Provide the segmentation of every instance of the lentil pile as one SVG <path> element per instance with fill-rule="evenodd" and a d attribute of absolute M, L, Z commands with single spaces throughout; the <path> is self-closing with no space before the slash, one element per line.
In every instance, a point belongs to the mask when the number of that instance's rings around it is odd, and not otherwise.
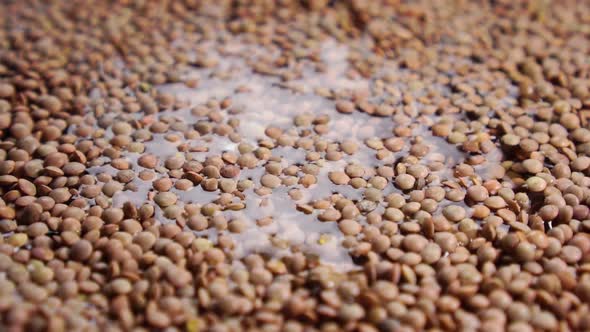
<path fill-rule="evenodd" d="M 55 1 L 2 1 L 0 12 L 0 331 L 214 331 L 515 331 L 590 331 L 590 5 L 587 1 L 425 1 L 377 0 Z"/>

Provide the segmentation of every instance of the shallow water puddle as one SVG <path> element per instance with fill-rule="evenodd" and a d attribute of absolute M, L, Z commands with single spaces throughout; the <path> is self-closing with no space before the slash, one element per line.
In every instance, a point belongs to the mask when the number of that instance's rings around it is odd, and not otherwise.
<path fill-rule="evenodd" d="M 351 162 L 365 167 L 394 166 L 409 154 L 410 140 L 419 136 L 429 149 L 428 154 L 419 160 L 426 166 L 433 162 L 442 164 L 440 170 L 431 172 L 438 179 L 430 184 L 437 185 L 453 176 L 453 167 L 465 161 L 470 156 L 442 137 L 434 137 L 429 127 L 438 120 L 437 114 L 425 115 L 420 112 L 426 106 L 414 101 L 406 114 L 397 112 L 391 117 L 377 117 L 358 111 L 351 114 L 336 113 L 334 99 L 316 94 L 318 89 L 334 96 L 346 92 L 378 91 L 372 102 L 379 103 L 385 100 L 402 108 L 402 96 L 409 93 L 415 98 L 434 92 L 441 95 L 450 95 L 450 89 L 442 84 L 405 84 L 394 82 L 387 84 L 376 78 L 384 76 L 413 77 L 411 72 L 386 61 L 381 73 L 370 79 L 349 76 L 348 47 L 330 40 L 322 45 L 321 57 L 326 67 L 321 73 L 303 66 L 301 77 L 284 85 L 277 77 L 256 74 L 240 54 L 248 54 L 255 59 L 258 53 L 239 43 L 229 43 L 215 69 L 196 69 L 186 74 L 199 80 L 198 87 L 190 88 L 183 84 L 171 84 L 157 87 L 160 91 L 172 94 L 186 106 L 179 109 L 162 111 L 153 115 L 153 119 L 173 124 L 165 134 L 153 134 L 151 139 L 143 141 L 146 153 L 154 154 L 162 161 L 179 153 L 180 146 L 187 146 L 189 151 L 181 152 L 187 160 L 205 161 L 206 157 L 219 156 L 226 151 L 239 155 L 237 142 L 226 136 L 208 133 L 189 140 L 173 128 L 193 128 L 205 119 L 194 109 L 213 100 L 221 101 L 231 97 L 231 106 L 219 110 L 224 120 L 240 121 L 235 131 L 241 136 L 241 142 L 256 146 L 259 141 L 268 138 L 265 133 L 267 127 L 272 126 L 280 128 L 296 139 L 300 129 L 294 125 L 294 117 L 301 115 L 329 115 L 328 129 L 322 138 L 337 145 L 347 140 L 357 142 L 358 150 L 352 155 L 343 154 L 341 160 L 311 162 L 306 160 L 306 150 L 280 146 L 270 149 L 273 157 L 280 158 L 282 168 L 312 163 L 319 167 L 316 183 L 306 187 L 298 184 L 274 189 L 271 194 L 261 196 L 251 189 L 243 191 L 245 208 L 238 211 L 226 210 L 221 212 L 229 222 L 239 219 L 246 224 L 245 230 L 239 234 L 213 228 L 195 233 L 215 241 L 220 234 L 229 234 L 235 241 L 233 257 L 242 257 L 253 252 L 279 257 L 289 254 L 293 248 L 318 256 L 322 262 L 344 272 L 355 267 L 347 249 L 340 245 L 345 236 L 339 231 L 337 222 L 322 222 L 317 219 L 318 209 L 307 215 L 297 209 L 297 203 L 310 203 L 338 194 L 355 202 L 362 202 L 364 189 L 355 189 L 348 185 L 334 185 L 328 177 L 329 172 L 343 170 Z M 380 160 L 373 149 L 367 147 L 366 140 L 390 138 L 397 127 L 412 127 L 413 138 L 404 138 L 404 148 Z M 127 200 L 137 205 L 148 202 L 153 183 L 136 178 L 131 182 L 136 189 L 117 192 L 112 200 L 113 207 L 121 207 Z M 194 204 L 203 205 L 218 200 L 219 191 L 209 192 L 198 185 L 185 191 L 171 189 L 178 197 L 177 205 Z M 264 171 L 264 162 L 259 161 L 256 169 L 243 169 L 237 179 L 251 179 L 257 188 Z M 484 177 L 490 165 L 500 162 L 502 156 L 500 150 L 489 154 L 487 162 L 474 168 Z M 133 171 L 140 172 L 143 168 L 137 165 L 138 153 L 124 152 L 124 156 L 133 166 Z M 88 170 L 95 174 L 102 172 L 115 175 L 117 170 L 109 166 L 97 166 Z M 395 192 L 407 195 L 390 182 L 382 191 L 384 195 Z M 301 198 L 296 202 L 289 196 L 289 189 L 300 189 Z M 169 220 L 157 205 L 155 218 L 161 221 Z M 453 202 L 442 201 L 437 208 L 437 212 Z M 455 119 L 466 121 L 465 115 L 456 114 Z M 512 99 L 507 98 L 501 101 L 510 107 Z M 133 116 L 140 121 L 144 115 L 140 112 Z M 114 134 L 108 129 L 105 138 L 110 139 Z M 382 203 L 374 206 L 377 211 L 385 208 Z M 257 224 L 261 219 L 268 220 L 262 225 Z M 359 219 L 362 223 L 365 217 L 361 215 Z M 178 133 L 175 138 L 168 135 Z"/>

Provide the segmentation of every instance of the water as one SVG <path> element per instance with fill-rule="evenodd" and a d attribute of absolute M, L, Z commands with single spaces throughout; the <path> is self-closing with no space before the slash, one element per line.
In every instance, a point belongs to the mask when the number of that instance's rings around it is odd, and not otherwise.
<path fill-rule="evenodd" d="M 224 122 L 231 118 L 239 120 L 237 131 L 244 142 L 256 146 L 261 139 L 267 139 L 264 129 L 271 125 L 280 128 L 297 138 L 300 130 L 293 123 L 294 117 L 305 114 L 329 116 L 328 132 L 320 138 L 332 143 L 340 143 L 346 140 L 356 141 L 359 148 L 354 155 L 343 154 L 342 160 L 315 162 L 320 167 L 317 183 L 306 188 L 300 185 L 276 188 L 270 195 L 260 196 L 251 189 L 244 191 L 244 209 L 239 211 L 221 211 L 228 221 L 240 218 L 247 224 L 246 230 L 240 234 L 210 229 L 196 234 L 215 241 L 220 234 L 229 234 L 235 240 L 234 257 L 241 257 L 254 252 L 276 257 L 287 255 L 295 248 L 319 257 L 322 262 L 342 271 L 348 271 L 356 268 L 346 248 L 341 245 L 343 237 L 336 222 L 322 222 L 317 219 L 318 209 L 309 215 L 297 210 L 297 203 L 308 203 L 338 194 L 355 202 L 362 200 L 363 190 L 331 183 L 328 177 L 329 172 L 344 169 L 348 163 L 357 163 L 368 167 L 393 166 L 409 154 L 412 137 L 404 138 L 405 143 L 403 149 L 382 160 L 376 159 L 376 152 L 364 143 L 369 138 L 385 139 L 393 136 L 394 129 L 398 127 L 412 128 L 413 137 L 420 136 L 431 151 L 418 162 L 427 165 L 432 162 L 442 163 L 445 167 L 433 173 L 440 178 L 433 186 L 454 177 L 452 168 L 470 156 L 443 138 L 433 136 L 429 127 L 439 119 L 437 113 L 423 115 L 422 111 L 426 106 L 419 101 L 421 97 L 436 95 L 449 97 L 452 91 L 447 85 L 434 82 L 422 82 L 420 77 L 410 70 L 400 68 L 392 61 L 386 61 L 374 76 L 368 79 L 352 75 L 348 59 L 350 47 L 329 40 L 322 44 L 320 56 L 325 66 L 322 72 L 315 71 L 313 65 L 304 64 L 298 69 L 302 76 L 285 84 L 278 77 L 254 72 L 251 65 L 259 57 L 277 55 L 273 50 L 262 50 L 236 40 L 227 43 L 223 49 L 214 51 L 205 44 L 201 46 L 220 58 L 216 69 L 194 68 L 185 75 L 199 80 L 198 88 L 190 88 L 183 84 L 169 84 L 156 87 L 161 91 L 172 94 L 187 106 L 176 110 L 168 110 L 147 116 L 141 112 L 130 115 L 139 121 L 163 119 L 169 123 L 178 122 L 189 128 L 206 118 L 193 114 L 192 108 L 214 99 L 220 101 L 231 97 L 232 107 L 219 110 Z M 210 133 L 194 139 L 187 139 L 182 132 L 171 130 L 165 134 L 153 134 L 151 139 L 144 142 L 145 152 L 159 156 L 160 166 L 166 158 L 179 153 L 179 146 L 187 145 L 190 152 L 182 152 L 187 160 L 203 161 L 210 156 L 218 156 L 224 152 L 232 152 L 239 156 L 238 144 L 227 137 Z M 333 96 L 354 93 L 371 95 L 366 101 L 376 104 L 386 102 L 396 109 L 393 117 L 376 117 L 357 111 L 352 114 L 341 114 L 335 111 L 334 99 L 316 94 L 319 89 Z M 147 202 L 153 183 L 136 178 L 132 181 L 138 190 L 118 192 L 112 199 L 113 206 L 121 207 L 127 200 L 138 205 Z M 170 190 L 178 195 L 180 206 L 190 203 L 205 204 L 216 200 L 220 192 L 207 192 L 198 186 L 186 191 Z M 272 148 L 272 156 L 281 158 L 282 168 L 307 163 L 304 150 L 292 147 Z M 490 166 L 502 161 L 500 149 L 487 155 L 487 162 L 474 168 L 484 179 Z M 241 171 L 238 179 L 251 179 L 257 187 L 264 172 L 264 162 L 259 162 L 257 169 Z M 123 157 L 130 161 L 137 173 L 143 169 L 137 165 L 138 153 L 123 152 Z M 89 172 L 95 174 L 102 172 L 114 175 L 117 171 L 109 165 L 90 168 Z M 302 199 L 296 202 L 287 194 L 293 187 L 302 191 Z M 515 100 L 510 95 L 499 101 L 505 108 L 514 105 Z M 383 191 L 385 195 L 394 192 L 402 193 L 389 182 Z M 156 205 L 156 218 L 162 222 L 170 222 L 159 209 Z M 466 115 L 459 112 L 450 116 L 457 120 L 468 121 Z M 273 222 L 260 227 L 256 221 L 269 217 Z M 169 133 L 176 133 L 180 140 L 172 142 L 165 138 Z M 442 200 L 436 213 L 451 202 Z M 408 105 L 404 105 L 404 99 L 408 95 L 414 100 Z M 107 141 L 113 134 L 109 127 L 105 132 Z M 515 92 L 508 82 L 497 82 L 506 85 L 507 90 Z M 358 218 L 364 224 L 364 215 Z M 165 175 L 158 173 L 154 179 Z"/>

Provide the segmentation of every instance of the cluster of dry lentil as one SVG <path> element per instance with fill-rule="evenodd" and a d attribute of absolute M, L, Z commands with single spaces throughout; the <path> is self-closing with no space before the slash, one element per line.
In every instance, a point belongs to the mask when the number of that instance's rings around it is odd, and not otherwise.
<path fill-rule="evenodd" d="M 0 303 L 0 330 L 13 331 L 153 331 L 410 331 L 414 330 L 551 331 L 590 330 L 590 132 L 587 125 L 590 114 L 590 7 L 586 2 L 440 1 L 261 1 L 29 1 L 0 3 Z M 210 77 L 231 84 L 233 72 L 222 65 L 236 44 L 248 45 L 239 56 L 255 75 L 301 99 L 311 98 L 305 82 L 331 70 L 333 63 L 322 58 L 322 46 L 330 38 L 349 49 L 345 80 L 367 83 L 359 89 L 314 87 L 312 95 L 327 100 L 328 112 L 289 114 L 290 124 L 275 124 L 272 118 L 265 119 L 261 136 L 252 135 L 247 113 L 260 110 L 234 105 L 240 94 L 255 95 L 247 84 L 220 98 L 210 97 L 195 105 L 162 87 L 171 83 L 206 93 Z M 269 233 L 273 247 L 264 251 L 239 247 L 257 230 L 271 227 L 292 208 L 288 223 L 298 224 L 311 215 L 312 224 L 338 225 L 317 237 L 312 226 L 303 230 L 321 246 L 335 241 L 356 267 L 344 272 L 336 263 L 328 264 L 308 241 L 293 244 L 279 229 Z M 362 122 L 375 125 L 354 133 L 345 127 Z M 274 203 L 274 213 L 266 216 L 256 212 Z"/>

